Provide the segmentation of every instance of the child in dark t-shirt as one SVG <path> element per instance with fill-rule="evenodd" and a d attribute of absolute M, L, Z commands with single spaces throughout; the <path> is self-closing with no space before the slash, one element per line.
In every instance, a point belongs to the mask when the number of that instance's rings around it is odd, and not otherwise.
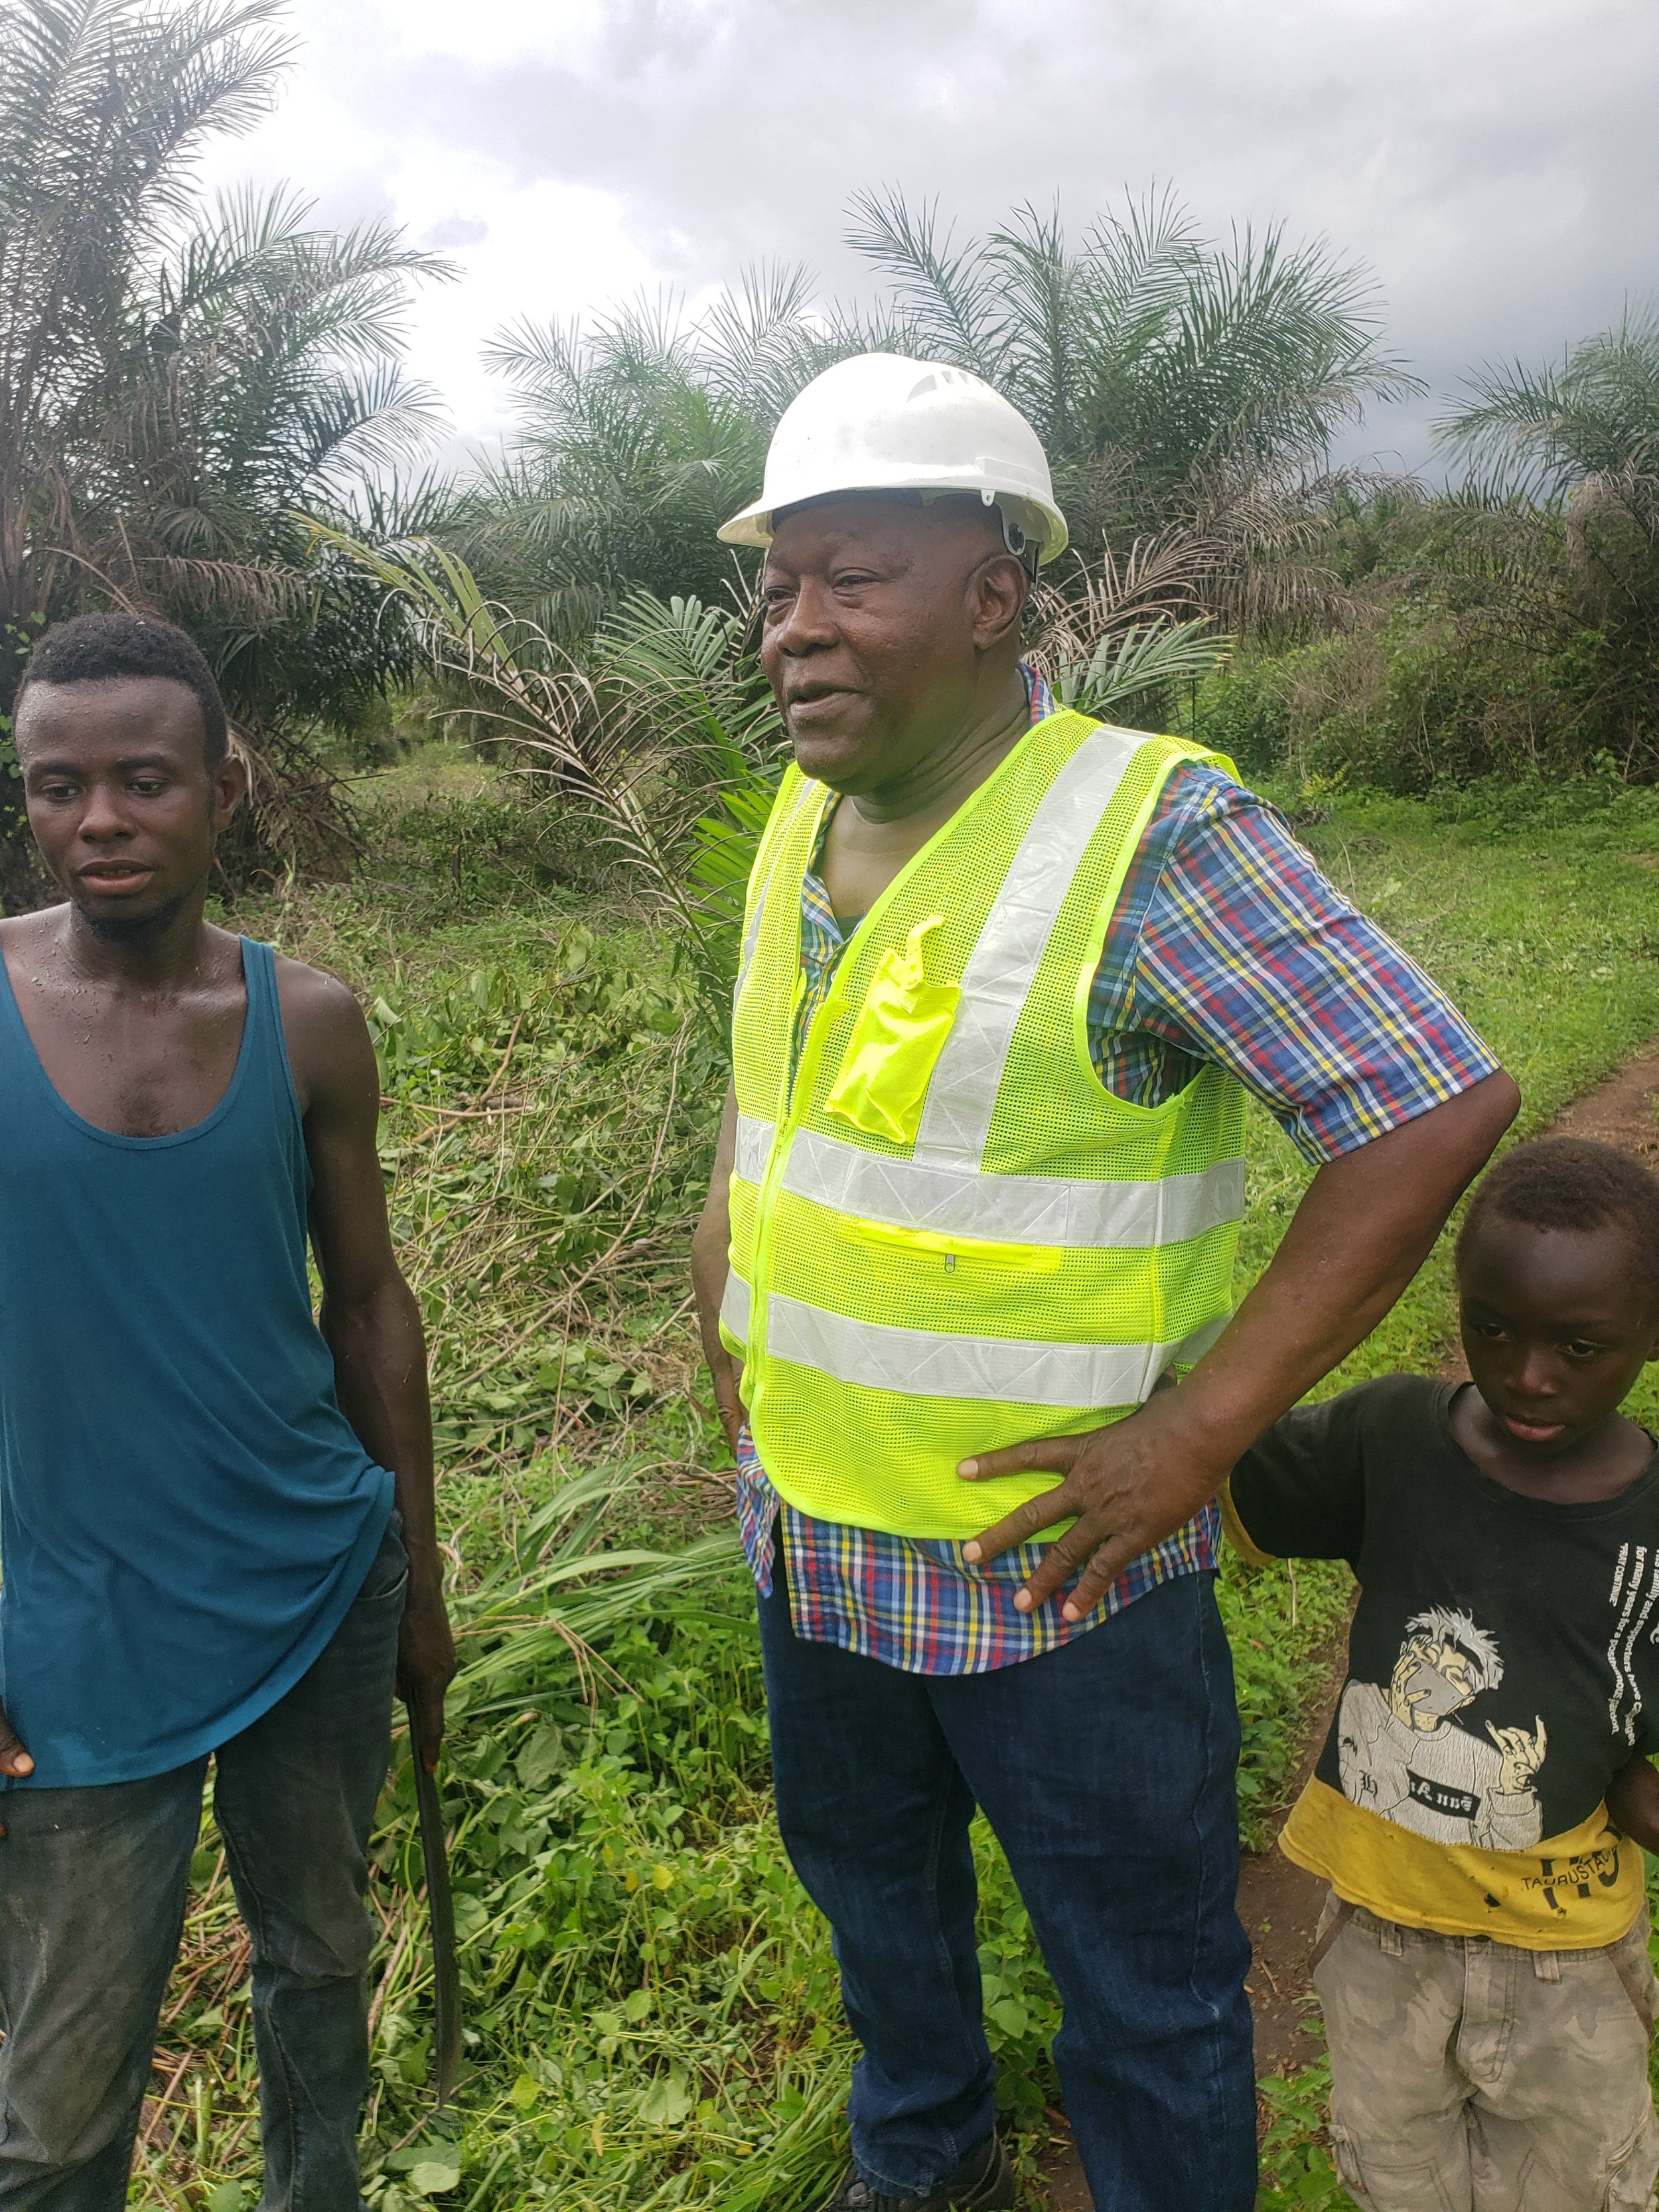
<path fill-rule="evenodd" d="M 1389 1376 L 1285 1417 L 1238 1464 L 1223 1501 L 1231 1535 L 1248 1556 L 1344 1557 L 1361 1583 L 1339 1711 L 1316 1768 L 1280 1839 L 1287 1854 L 1332 1885 L 1314 1955 L 1333 2069 L 1333 2136 L 1341 2176 L 1358 2203 L 1386 2212 L 1440 2205 L 1480 2212 L 1581 2212 L 1650 2204 L 1659 2153 L 1646 2062 L 1654 2004 L 1640 1844 L 1659 1846 L 1659 1457 L 1653 1438 L 1617 1409 L 1659 1346 L 1659 1184 L 1630 1157 L 1605 1146 L 1561 1138 L 1520 1146 L 1484 1180 L 1471 1204 L 1456 1254 L 1462 1332 L 1472 1384 Z"/>

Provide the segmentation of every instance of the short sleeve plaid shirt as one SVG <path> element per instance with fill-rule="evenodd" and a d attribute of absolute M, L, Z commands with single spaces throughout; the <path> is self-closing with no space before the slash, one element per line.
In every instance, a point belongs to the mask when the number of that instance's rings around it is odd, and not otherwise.
<path fill-rule="evenodd" d="M 1497 1068 L 1492 1054 L 1419 969 L 1329 884 L 1274 809 L 1212 768 L 1188 763 L 1170 776 L 1125 880 L 1091 992 L 1088 1029 L 1094 1065 L 1109 1091 L 1139 1105 L 1155 1106 L 1185 1085 L 1205 1060 L 1224 1066 L 1269 1109 L 1304 1157 L 1317 1164 L 1368 1142 L 1471 1087 Z M 795 1632 L 908 1670 L 937 1674 L 986 1671 L 1026 1658 L 1078 1636 L 1170 1577 L 1215 1565 L 1219 1514 L 1213 1504 L 1134 1562 L 1083 1622 L 1065 1624 L 1054 1601 L 1027 1617 L 1012 1601 L 1043 1548 L 1028 1544 L 981 1566 L 968 1565 L 957 1542 L 904 1538 L 808 1517 L 780 1499 L 745 1430 L 738 1439 L 738 1508 L 744 1552 L 762 1592 L 769 1592 L 781 1544 Z M 809 872 L 802 890 L 802 960 L 805 985 L 795 1048 L 827 993 L 846 941 L 819 877 Z M 1027 670 L 1033 721 L 1054 710 L 1047 684 Z"/>

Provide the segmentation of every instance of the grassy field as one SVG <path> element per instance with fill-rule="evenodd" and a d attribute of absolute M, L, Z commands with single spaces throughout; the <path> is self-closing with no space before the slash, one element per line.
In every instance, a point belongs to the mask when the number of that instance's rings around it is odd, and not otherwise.
<path fill-rule="evenodd" d="M 401 769 L 369 789 L 372 857 L 353 884 L 241 902 L 235 924 L 345 975 L 372 1012 L 387 1103 L 381 1149 L 402 1251 L 431 1334 L 445 1535 L 464 1645 L 445 1787 L 452 1817 L 471 2065 L 453 2116 L 429 2118 L 429 1996 L 406 1764 L 388 1793 L 372 1893 L 385 1933 L 378 1963 L 368 2196 L 379 2212 L 431 2202 L 464 2212 L 663 2212 L 672 2205 L 794 2212 L 834 2170 L 848 2057 L 825 1928 L 794 1886 L 769 1810 L 763 1711 L 750 1599 L 728 1525 L 723 1449 L 702 1396 L 689 1316 L 684 1248 L 705 1180 L 724 1072 L 661 941 L 599 883 L 591 849 L 526 815 L 510 787 L 453 757 Z M 1659 1029 L 1659 809 L 1646 797 L 1588 787 L 1483 807 L 1346 800 L 1307 836 L 1328 868 L 1448 986 L 1522 1081 L 1530 1128 Z M 248 2212 L 256 2154 L 244 1948 L 210 1829 L 198 1856 L 185 1957 L 170 2002 L 137 2192 L 143 2203 Z M 1228 1571 L 1222 1588 L 1245 1721 L 1243 1822 L 1255 1840 L 1295 1766 L 1312 1659 L 1342 1618 L 1345 1569 Z M 981 1834 L 988 2013 L 1024 2170 L 1032 2174 L 1048 2130 L 1054 2001 L 1005 1868 Z M 1332 1382 L 1441 1358 L 1450 1326 L 1444 1255 L 1437 1255 L 1392 1317 Z M 1307 2081 L 1281 2093 L 1264 2205 L 1331 2202 Z M 1264 1119 L 1253 1129 L 1247 1265 L 1263 1262 L 1306 1180 L 1296 1155 Z"/>

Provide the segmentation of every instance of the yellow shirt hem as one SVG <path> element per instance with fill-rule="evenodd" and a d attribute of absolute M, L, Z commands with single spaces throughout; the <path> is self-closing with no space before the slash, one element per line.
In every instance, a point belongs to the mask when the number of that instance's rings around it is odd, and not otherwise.
<path fill-rule="evenodd" d="M 1385 1919 L 1435 1934 L 1481 1937 L 1538 1951 L 1599 1948 L 1618 1942 L 1628 1932 L 1644 1903 L 1644 1872 L 1641 1850 L 1610 1825 L 1605 1803 L 1577 1826 L 1524 1851 L 1498 1852 L 1432 1841 L 1352 1802 L 1316 1778 L 1295 1804 L 1279 1838 L 1279 1847 L 1293 1863 L 1328 1881 L 1338 1896 Z"/>

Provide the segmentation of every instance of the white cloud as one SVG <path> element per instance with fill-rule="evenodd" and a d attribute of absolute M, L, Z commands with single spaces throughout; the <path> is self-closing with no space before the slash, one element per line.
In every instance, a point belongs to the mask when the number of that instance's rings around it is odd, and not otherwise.
<path fill-rule="evenodd" d="M 316 194 L 329 218 L 390 213 L 418 238 L 450 230 L 465 281 L 425 299 L 416 319 L 416 368 L 444 386 L 462 431 L 483 435 L 502 420 L 503 398 L 477 366 L 477 349 L 501 320 L 594 308 L 658 282 L 701 295 L 761 257 L 806 260 L 843 294 L 869 281 L 842 241 L 847 198 L 860 186 L 895 183 L 981 224 L 1026 198 L 1045 206 L 1057 191 L 1075 228 L 1123 189 L 1169 179 L 1212 228 L 1284 218 L 1294 236 L 1321 234 L 1371 264 L 1390 306 L 1393 342 L 1439 390 L 1481 358 L 1547 353 L 1618 314 L 1626 295 L 1659 295 L 1659 137 L 1650 122 L 1659 15 L 1646 0 L 501 0 L 471 14 L 440 0 L 299 0 L 292 18 L 306 49 L 286 100 L 252 140 L 216 154 L 216 174 L 289 175 Z M 1421 407 L 1376 426 L 1376 436 L 1422 459 Z"/>

